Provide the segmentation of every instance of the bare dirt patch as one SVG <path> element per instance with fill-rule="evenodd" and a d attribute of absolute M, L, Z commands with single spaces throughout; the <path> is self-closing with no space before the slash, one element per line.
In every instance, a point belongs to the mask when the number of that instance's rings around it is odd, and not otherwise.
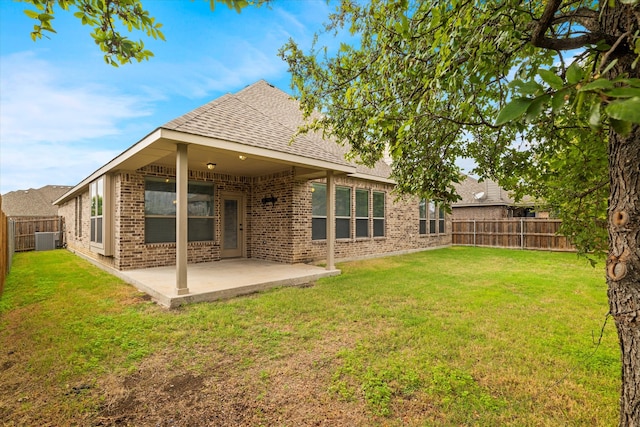
<path fill-rule="evenodd" d="M 241 361 L 227 359 L 210 363 L 194 372 L 184 368 L 177 370 L 171 368 L 170 354 L 154 356 L 145 361 L 138 371 L 124 377 L 110 376 L 100 380 L 95 392 L 102 395 L 105 401 L 95 419 L 94 425 L 105 426 L 243 426 L 266 425 L 349 426 L 369 424 L 365 409 L 361 402 L 343 402 L 328 394 L 329 379 L 326 367 L 319 370 L 324 356 L 310 352 L 301 352 L 285 358 L 276 360 L 257 360 L 245 369 L 237 368 Z"/>

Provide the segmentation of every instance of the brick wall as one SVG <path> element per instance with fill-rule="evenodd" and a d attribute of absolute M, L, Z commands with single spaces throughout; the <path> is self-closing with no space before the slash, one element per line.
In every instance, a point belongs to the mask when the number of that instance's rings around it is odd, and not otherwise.
<path fill-rule="evenodd" d="M 507 209 L 506 206 L 470 206 L 466 207 L 454 207 L 452 210 L 453 219 L 499 219 L 508 217 Z"/>

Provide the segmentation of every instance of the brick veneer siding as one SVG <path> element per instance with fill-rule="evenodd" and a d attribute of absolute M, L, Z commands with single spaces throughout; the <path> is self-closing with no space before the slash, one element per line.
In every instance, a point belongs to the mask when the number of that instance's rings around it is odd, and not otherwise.
<path fill-rule="evenodd" d="M 296 172 L 292 169 L 282 173 L 255 178 L 253 184 L 253 190 L 251 196 L 251 255 L 255 258 L 290 263 L 295 261 L 294 244 L 296 237 L 292 232 L 292 226 L 295 215 L 293 210 L 294 196 L 294 176 Z M 265 199 L 275 198 L 276 202 L 270 202 Z"/>
<path fill-rule="evenodd" d="M 479 206 L 457 207 L 452 207 L 452 215 L 453 219 L 500 219 L 509 217 L 508 216 L 507 206 Z"/>
<path fill-rule="evenodd" d="M 295 168 L 286 171 L 261 177 L 240 177 L 201 171 L 189 171 L 189 180 L 214 182 L 214 241 L 188 242 L 188 263 L 205 262 L 219 260 L 221 256 L 220 244 L 222 235 L 220 216 L 223 194 L 242 194 L 245 202 L 243 224 L 246 257 L 289 263 L 320 261 L 326 258 L 326 241 L 312 241 L 312 181 L 296 178 Z M 59 208 L 66 221 L 66 240 L 69 248 L 117 269 L 123 270 L 171 265 L 175 265 L 176 249 L 175 243 L 145 244 L 145 177 L 149 176 L 174 179 L 175 168 L 153 165 L 135 171 L 117 173 L 112 176 L 114 192 L 114 211 L 112 215 L 114 235 L 114 256 L 105 257 L 91 251 L 89 246 L 90 226 L 90 201 L 88 191 L 82 194 L 82 232 L 80 237 L 75 227 L 75 199 L 70 200 Z M 336 259 L 348 259 L 429 248 L 451 244 L 451 224 L 447 216 L 446 233 L 438 235 L 419 235 L 419 220 L 418 199 L 414 197 L 403 197 L 397 200 L 392 185 L 346 177 L 336 177 L 336 185 L 350 187 L 352 196 L 351 213 L 355 219 L 355 189 L 385 192 L 385 237 L 355 238 L 355 224 L 352 219 L 350 238 L 336 240 Z M 368 212 L 373 212 L 371 192 Z M 275 203 L 262 201 L 274 197 Z"/>

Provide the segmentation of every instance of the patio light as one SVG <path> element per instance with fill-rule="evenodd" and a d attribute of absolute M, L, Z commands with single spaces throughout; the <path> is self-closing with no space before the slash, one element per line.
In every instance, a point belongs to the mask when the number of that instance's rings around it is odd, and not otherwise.
<path fill-rule="evenodd" d="M 209 170 L 213 170 L 216 166 L 216 164 L 214 163 L 209 162 L 208 164 L 207 162 L 207 167 Z"/>
<path fill-rule="evenodd" d="M 246 156 L 241 154 L 241 155 L 238 156 L 240 160 L 246 160 L 247 158 Z"/>

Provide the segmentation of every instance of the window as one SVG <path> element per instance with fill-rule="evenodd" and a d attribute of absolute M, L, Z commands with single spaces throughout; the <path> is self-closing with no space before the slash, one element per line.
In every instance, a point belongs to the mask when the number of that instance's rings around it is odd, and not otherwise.
<path fill-rule="evenodd" d="M 385 236 L 385 192 L 379 192 L 373 191 L 373 237 L 380 237 Z"/>
<path fill-rule="evenodd" d="M 90 228 L 89 237 L 91 250 L 106 256 L 112 256 L 113 240 L 113 234 L 111 230 L 112 212 L 111 204 L 112 194 L 111 179 L 109 175 L 104 175 L 89 184 L 90 209 Z M 81 215 L 79 215 L 80 226 L 81 228 Z M 78 207 L 82 208 L 81 202 Z"/>
<path fill-rule="evenodd" d="M 427 233 L 427 224 L 428 220 L 427 211 L 427 200 L 425 199 L 420 199 L 419 206 L 419 234 L 422 235 L 426 235 Z"/>
<path fill-rule="evenodd" d="M 145 182 L 145 243 L 164 243 L 176 241 L 176 185 L 175 180 L 151 178 L 147 178 Z M 213 183 L 201 182 L 189 182 L 187 200 L 188 224 L 188 241 L 212 241 L 214 230 L 214 190 Z"/>
<path fill-rule="evenodd" d="M 369 237 L 369 191 L 361 189 L 356 189 L 356 238 L 364 238 Z"/>
<path fill-rule="evenodd" d="M 101 245 L 103 241 L 103 227 L 102 229 L 103 221 L 104 183 L 104 177 L 102 177 L 90 184 L 91 209 L 90 220 L 90 242 Z"/>
<path fill-rule="evenodd" d="M 326 198 L 326 185 L 319 183 L 312 183 L 312 240 L 322 240 L 326 239 L 326 223 L 327 219 Z"/>
<path fill-rule="evenodd" d="M 432 201 L 428 201 L 425 199 L 421 199 L 419 206 L 419 231 L 420 235 L 445 233 L 445 212 L 444 207 L 441 206 Z"/>
<path fill-rule="evenodd" d="M 336 187 L 336 239 L 346 239 L 351 237 L 351 188 L 347 187 Z"/>

